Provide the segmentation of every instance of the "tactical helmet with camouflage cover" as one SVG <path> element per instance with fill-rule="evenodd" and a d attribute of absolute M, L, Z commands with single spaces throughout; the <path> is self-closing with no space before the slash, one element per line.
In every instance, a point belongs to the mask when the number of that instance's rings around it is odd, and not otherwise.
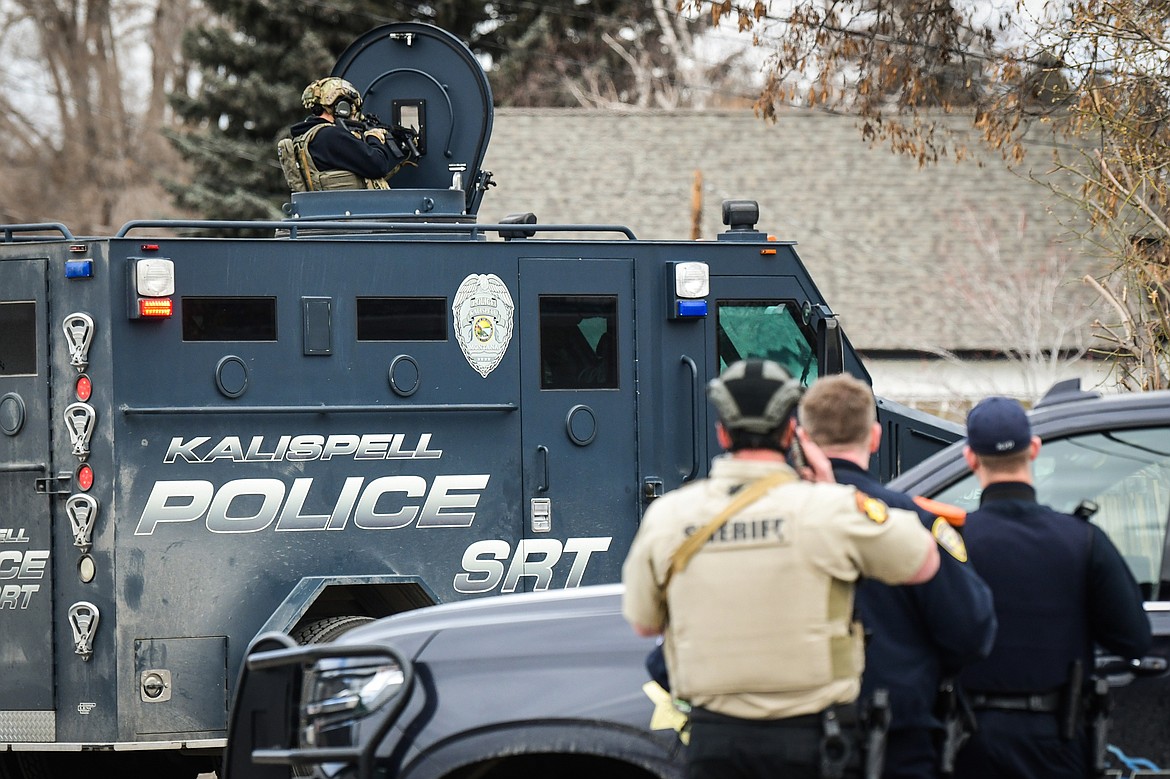
<path fill-rule="evenodd" d="M 338 77 L 326 77 L 313 82 L 306 87 L 302 94 L 302 102 L 304 107 L 315 114 L 320 114 L 323 109 L 332 109 L 338 101 L 343 99 L 350 102 L 355 112 L 360 108 L 361 100 L 359 92 L 350 82 Z"/>
<path fill-rule="evenodd" d="M 783 367 L 774 361 L 758 359 L 747 359 L 730 364 L 719 377 L 709 381 L 706 394 L 714 406 L 724 427 L 730 431 L 740 430 L 761 435 L 766 435 L 778 430 L 785 424 L 795 409 L 806 388 Z"/>

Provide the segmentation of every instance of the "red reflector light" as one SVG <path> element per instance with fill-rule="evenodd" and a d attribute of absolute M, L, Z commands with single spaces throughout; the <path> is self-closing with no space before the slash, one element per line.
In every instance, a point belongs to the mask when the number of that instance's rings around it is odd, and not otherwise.
<path fill-rule="evenodd" d="M 140 247 L 142 251 L 159 251 L 159 245 L 155 244 L 144 244 Z"/>
<path fill-rule="evenodd" d="M 171 298 L 150 298 L 148 299 L 140 298 L 138 302 L 139 304 L 139 313 L 141 317 L 171 317 L 173 314 L 173 302 Z"/>
<path fill-rule="evenodd" d="M 92 468 L 87 464 L 79 467 L 76 475 L 78 486 L 83 492 L 87 491 L 93 486 L 94 476 Z"/>
<path fill-rule="evenodd" d="M 87 375 L 83 374 L 78 377 L 76 384 L 76 396 L 78 400 L 84 402 L 89 400 L 92 390 L 92 384 L 90 379 Z"/>

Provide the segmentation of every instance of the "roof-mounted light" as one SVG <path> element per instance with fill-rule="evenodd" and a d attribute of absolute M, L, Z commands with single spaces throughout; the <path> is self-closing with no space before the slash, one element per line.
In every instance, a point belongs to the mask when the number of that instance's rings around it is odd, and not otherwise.
<path fill-rule="evenodd" d="M 168 259 L 143 259 L 137 261 L 135 265 L 136 289 L 139 296 L 160 297 L 173 295 L 175 290 L 174 275 L 174 262 Z"/>
<path fill-rule="evenodd" d="M 173 261 L 168 259 L 154 259 L 132 258 L 130 262 L 129 283 L 132 286 L 129 311 L 130 318 L 168 318 L 174 314 L 174 305 L 171 297 L 175 292 L 175 274 Z"/>
<path fill-rule="evenodd" d="M 704 298 L 709 295 L 710 289 L 709 266 L 703 262 L 679 262 L 674 265 L 675 275 L 675 293 L 679 298 L 694 299 Z"/>

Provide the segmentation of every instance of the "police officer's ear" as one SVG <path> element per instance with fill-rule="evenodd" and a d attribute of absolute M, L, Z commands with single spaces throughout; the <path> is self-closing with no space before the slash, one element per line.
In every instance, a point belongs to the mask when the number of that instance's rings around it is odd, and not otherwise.
<path fill-rule="evenodd" d="M 781 450 L 786 450 L 793 445 L 796 440 L 796 429 L 798 425 L 798 421 L 795 414 L 790 414 L 786 421 L 775 432 L 776 439 L 780 446 Z"/>
<path fill-rule="evenodd" d="M 1028 458 L 1029 462 L 1036 460 L 1042 444 L 1040 437 L 1033 435 L 1029 443 Z"/>
<path fill-rule="evenodd" d="M 871 455 L 877 452 L 879 448 L 882 436 L 882 427 L 881 423 L 875 421 L 871 427 L 871 432 L 868 450 Z"/>

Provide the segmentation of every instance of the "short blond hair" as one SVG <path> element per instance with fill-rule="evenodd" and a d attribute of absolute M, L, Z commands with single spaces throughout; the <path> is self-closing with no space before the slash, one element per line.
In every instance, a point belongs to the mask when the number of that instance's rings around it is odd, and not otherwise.
<path fill-rule="evenodd" d="M 799 406 L 799 421 L 813 442 L 822 447 L 858 446 L 866 442 L 876 418 L 876 406 L 873 392 L 868 384 L 848 374 L 835 374 L 817 379 L 802 397 Z"/>

